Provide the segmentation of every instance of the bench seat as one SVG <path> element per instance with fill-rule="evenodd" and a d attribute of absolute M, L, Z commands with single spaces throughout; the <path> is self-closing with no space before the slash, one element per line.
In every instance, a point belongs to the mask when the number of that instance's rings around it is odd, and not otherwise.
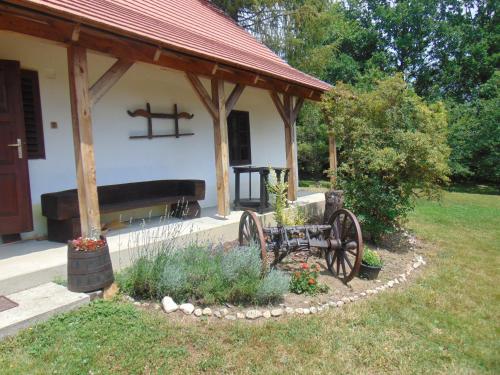
<path fill-rule="evenodd" d="M 205 199 L 205 181 L 199 180 L 155 180 L 122 184 L 98 186 L 99 207 L 102 214 L 163 205 L 173 206 L 174 213 L 178 207 L 183 207 L 183 213 L 182 217 L 187 218 L 200 217 L 200 207 L 198 201 Z M 42 214 L 47 217 L 48 231 L 48 237 L 49 241 L 64 242 L 80 236 L 80 227 L 78 197 L 76 189 L 61 191 L 41 195 Z"/>

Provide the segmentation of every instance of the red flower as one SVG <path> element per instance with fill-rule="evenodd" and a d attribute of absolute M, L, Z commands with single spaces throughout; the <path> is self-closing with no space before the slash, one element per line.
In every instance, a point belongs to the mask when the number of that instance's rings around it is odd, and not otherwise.
<path fill-rule="evenodd" d="M 302 269 L 305 270 L 309 269 L 309 265 L 306 263 L 302 263 L 301 266 Z"/>
<path fill-rule="evenodd" d="M 312 285 L 316 284 L 316 280 L 312 278 L 311 277 L 308 281 L 309 286 L 310 285 Z"/>

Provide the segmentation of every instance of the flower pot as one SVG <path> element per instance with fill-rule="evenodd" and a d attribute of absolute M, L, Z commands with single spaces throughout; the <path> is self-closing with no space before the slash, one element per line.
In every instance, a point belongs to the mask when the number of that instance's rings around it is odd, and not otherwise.
<path fill-rule="evenodd" d="M 382 266 L 371 266 L 366 264 L 362 262 L 360 268 L 358 276 L 361 278 L 364 278 L 369 280 L 373 280 L 377 279 L 379 273 L 382 268 Z"/>
<path fill-rule="evenodd" d="M 68 243 L 68 263 L 67 267 L 68 285 L 69 290 L 75 292 L 89 292 L 105 288 L 114 282 L 114 278 L 108 245 L 106 245 L 94 251 L 79 251 L 75 249 L 71 240 Z"/>

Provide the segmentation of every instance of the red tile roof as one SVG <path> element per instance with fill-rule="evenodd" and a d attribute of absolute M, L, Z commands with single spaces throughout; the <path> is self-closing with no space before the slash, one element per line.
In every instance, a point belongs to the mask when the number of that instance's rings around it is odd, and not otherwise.
<path fill-rule="evenodd" d="M 24 0 L 15 2 L 79 20 L 83 23 L 137 37 L 190 54 L 278 78 L 304 86 L 323 91 L 329 90 L 331 86 L 326 83 L 293 68 L 219 10 L 205 0 Z"/>

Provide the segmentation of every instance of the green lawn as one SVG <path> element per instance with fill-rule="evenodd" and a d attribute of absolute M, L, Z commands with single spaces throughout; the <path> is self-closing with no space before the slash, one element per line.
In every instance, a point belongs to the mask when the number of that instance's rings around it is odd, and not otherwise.
<path fill-rule="evenodd" d="M 442 202 L 420 202 L 408 225 L 432 245 L 427 266 L 417 280 L 409 288 L 391 290 L 371 299 L 320 315 L 257 324 L 220 322 L 189 325 L 172 324 L 162 314 L 138 312 L 133 306 L 116 302 L 98 302 L 78 311 L 55 318 L 0 344 L 0 373 L 39 374 L 105 374 L 110 373 L 153 374 L 206 372 L 213 373 L 300 373 L 304 374 L 327 373 L 394 374 L 427 373 L 468 374 L 483 373 L 500 373 L 499 259 L 500 245 L 500 196 L 457 193 L 446 193 Z"/>

